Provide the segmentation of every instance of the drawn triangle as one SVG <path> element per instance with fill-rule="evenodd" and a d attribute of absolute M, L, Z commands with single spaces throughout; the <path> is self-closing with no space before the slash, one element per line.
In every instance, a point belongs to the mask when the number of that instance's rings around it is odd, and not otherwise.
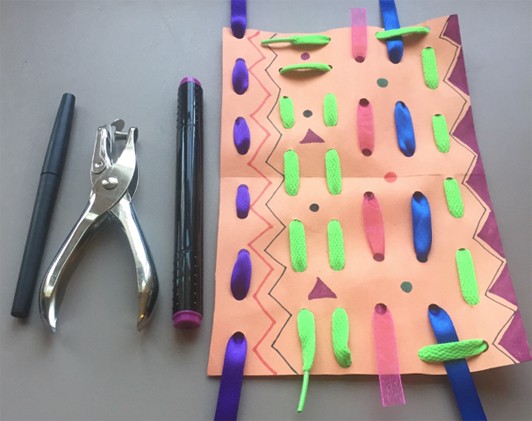
<path fill-rule="evenodd" d="M 304 137 L 300 142 L 301 144 L 312 143 L 324 143 L 325 141 L 318 135 L 310 129 L 309 129 Z"/>
<path fill-rule="evenodd" d="M 309 300 L 325 298 L 337 298 L 336 294 L 318 277 L 317 278 L 316 282 L 308 297 Z"/>

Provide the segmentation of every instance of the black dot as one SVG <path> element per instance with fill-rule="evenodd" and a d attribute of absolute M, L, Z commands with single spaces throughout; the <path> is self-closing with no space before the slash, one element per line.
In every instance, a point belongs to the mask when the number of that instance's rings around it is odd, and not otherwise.
<path fill-rule="evenodd" d="M 310 205 L 310 210 L 313 212 L 317 212 L 319 209 L 319 205 L 315 203 L 314 203 Z"/>
<path fill-rule="evenodd" d="M 304 117 L 309 118 L 313 115 L 312 111 L 307 109 L 307 110 L 304 111 L 303 114 Z"/>

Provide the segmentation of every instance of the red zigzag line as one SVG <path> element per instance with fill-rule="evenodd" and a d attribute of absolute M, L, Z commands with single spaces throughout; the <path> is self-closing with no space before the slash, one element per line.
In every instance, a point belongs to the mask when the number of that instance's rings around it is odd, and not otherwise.
<path fill-rule="evenodd" d="M 259 352 L 258 348 L 272 329 L 276 323 L 275 319 L 270 315 L 259 299 L 258 295 L 266 281 L 274 269 L 259 251 L 252 244 L 273 227 L 255 208 L 255 205 L 272 183 L 265 174 L 262 173 L 258 168 L 253 165 L 253 162 L 257 157 L 262 147 L 271 134 L 260 122 L 255 116 L 271 96 L 271 94 L 261 82 L 259 78 L 254 74 L 253 69 L 255 66 L 266 58 L 252 41 L 252 39 L 258 36 L 261 31 L 257 31 L 255 34 L 247 38 L 250 43 L 259 53 L 261 57 L 249 68 L 250 75 L 252 74 L 266 94 L 266 96 L 258 107 L 250 116 L 261 129 L 265 132 L 265 136 L 262 140 L 255 153 L 251 158 L 247 165 L 254 169 L 258 174 L 267 181 L 265 187 L 251 204 L 251 210 L 268 226 L 247 244 L 268 267 L 268 271 L 260 283 L 256 291 L 253 295 L 254 299 L 271 322 L 269 327 L 253 348 L 253 351 L 259 359 L 272 374 L 276 375 L 277 373 L 264 359 Z"/>

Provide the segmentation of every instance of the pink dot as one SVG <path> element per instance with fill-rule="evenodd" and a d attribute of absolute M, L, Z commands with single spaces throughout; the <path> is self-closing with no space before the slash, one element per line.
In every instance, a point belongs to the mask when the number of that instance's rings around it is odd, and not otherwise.
<path fill-rule="evenodd" d="M 392 172 L 387 172 L 384 177 L 386 181 L 391 183 L 396 181 L 397 180 L 397 176 L 396 173 Z"/>
<path fill-rule="evenodd" d="M 310 54 L 307 52 L 305 52 L 301 54 L 301 59 L 304 60 L 308 60 L 310 58 Z"/>

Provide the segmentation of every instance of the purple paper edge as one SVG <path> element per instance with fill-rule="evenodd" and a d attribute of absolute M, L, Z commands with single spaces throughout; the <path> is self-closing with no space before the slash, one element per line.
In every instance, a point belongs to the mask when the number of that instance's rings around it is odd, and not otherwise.
<path fill-rule="evenodd" d="M 505 258 L 496 219 L 488 189 L 487 183 L 475 131 L 471 105 L 463 118 L 450 135 L 457 138 L 472 149 L 477 154 L 477 161 L 466 182 L 482 199 L 488 205 L 490 213 L 482 228 L 477 235 L 495 250 L 501 257 Z M 532 359 L 532 355 L 521 315 L 517 308 L 512 317 L 508 328 L 499 340 L 499 344 L 519 362 L 527 361 Z M 459 54 L 453 69 L 446 81 L 469 96 L 469 90 L 468 86 L 458 19 L 458 15 L 450 15 L 442 35 L 455 43 L 460 49 Z M 513 304 L 517 307 L 517 301 L 506 261 L 504 267 L 496 281 L 489 287 L 489 292 L 500 297 Z"/>

